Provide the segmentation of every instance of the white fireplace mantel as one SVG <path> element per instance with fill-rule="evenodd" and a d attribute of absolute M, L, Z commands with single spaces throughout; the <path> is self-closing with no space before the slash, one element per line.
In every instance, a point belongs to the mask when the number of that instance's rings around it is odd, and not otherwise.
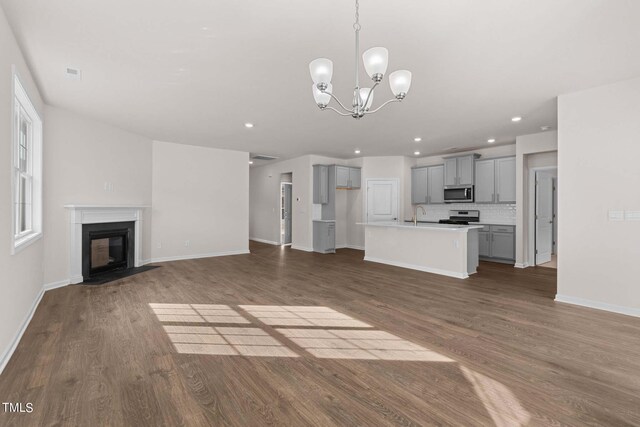
<path fill-rule="evenodd" d="M 82 224 L 88 224 L 122 222 L 135 222 L 134 266 L 139 268 L 142 264 L 142 254 L 141 254 L 143 210 L 149 206 L 141 205 L 76 205 L 71 204 L 63 206 L 70 211 L 70 283 L 74 284 L 83 282 L 82 269 Z"/>

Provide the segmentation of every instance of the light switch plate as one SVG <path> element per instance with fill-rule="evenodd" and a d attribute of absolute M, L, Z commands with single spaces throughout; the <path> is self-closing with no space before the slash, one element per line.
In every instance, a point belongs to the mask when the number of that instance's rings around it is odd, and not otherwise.
<path fill-rule="evenodd" d="M 624 221 L 625 215 L 624 216 L 624 211 L 616 211 L 610 210 L 608 213 L 608 217 L 609 221 Z"/>
<path fill-rule="evenodd" d="M 640 221 L 640 211 L 625 211 L 625 219 L 628 221 Z"/>

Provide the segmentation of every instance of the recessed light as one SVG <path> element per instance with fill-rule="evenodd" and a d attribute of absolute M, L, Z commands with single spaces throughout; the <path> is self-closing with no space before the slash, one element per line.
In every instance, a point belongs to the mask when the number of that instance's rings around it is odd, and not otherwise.
<path fill-rule="evenodd" d="M 358 149 L 357 149 L 353 152 L 356 154 L 360 154 L 362 152 Z"/>
<path fill-rule="evenodd" d="M 255 126 L 253 125 L 255 124 L 251 123 L 248 122 L 243 125 L 247 128 L 252 128 Z"/>
<path fill-rule="evenodd" d="M 415 151 L 414 154 L 415 155 L 420 155 L 420 152 L 419 151 Z"/>
<path fill-rule="evenodd" d="M 486 141 L 491 144 L 496 142 L 497 141 L 493 138 L 491 138 Z"/>
<path fill-rule="evenodd" d="M 200 28 L 202 29 L 200 30 L 204 31 L 208 31 L 210 28 L 206 26 L 204 26 Z"/>
<path fill-rule="evenodd" d="M 249 160 L 248 164 L 249 163 L 251 166 L 254 162 L 251 160 Z"/>
<path fill-rule="evenodd" d="M 414 142 L 421 142 L 422 140 L 422 138 L 420 137 L 415 137 L 414 140 Z"/>
<path fill-rule="evenodd" d="M 510 120 L 513 122 L 520 122 L 522 119 L 522 117 L 518 116 L 514 117 Z"/>

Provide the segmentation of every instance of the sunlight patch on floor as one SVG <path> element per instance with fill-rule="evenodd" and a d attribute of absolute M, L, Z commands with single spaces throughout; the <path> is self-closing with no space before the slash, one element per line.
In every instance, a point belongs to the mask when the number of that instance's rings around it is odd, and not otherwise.
<path fill-rule="evenodd" d="M 201 323 L 234 324 L 248 324 L 250 322 L 233 309 L 226 305 L 212 304 L 176 304 L 150 303 L 149 305 L 161 322 Z"/>
<path fill-rule="evenodd" d="M 504 385 L 486 376 L 471 370 L 463 366 L 460 366 L 461 370 L 466 378 L 472 385 L 477 395 L 480 399 L 497 427 L 525 426 L 529 423 L 531 416 L 521 405 L 515 394 Z"/>
<path fill-rule="evenodd" d="M 399 360 L 410 361 L 445 362 L 454 362 L 454 360 L 423 347 L 383 331 L 369 330 L 341 330 L 277 329 L 277 331 L 318 358 Z"/>
<path fill-rule="evenodd" d="M 239 307 L 258 319 L 265 324 L 273 326 L 309 326 L 332 327 L 349 327 L 368 328 L 372 326 L 327 307 L 317 306 L 288 306 L 256 305 L 240 305 Z"/>
<path fill-rule="evenodd" d="M 215 328 L 208 326 L 186 326 L 164 325 L 165 332 L 179 353 L 214 355 L 236 355 L 274 357 L 298 357 L 297 354 L 259 328 L 248 328 L 226 327 Z"/>

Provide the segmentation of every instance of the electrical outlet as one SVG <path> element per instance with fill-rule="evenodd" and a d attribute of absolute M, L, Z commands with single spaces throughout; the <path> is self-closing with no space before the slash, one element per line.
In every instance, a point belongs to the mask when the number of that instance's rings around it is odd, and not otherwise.
<path fill-rule="evenodd" d="M 185 243 L 185 247 L 189 247 L 190 245 L 190 240 L 186 240 Z"/>
<path fill-rule="evenodd" d="M 109 182 L 104 182 L 104 191 L 107 192 L 113 192 L 114 188 L 114 187 L 113 183 Z"/>
<path fill-rule="evenodd" d="M 457 249 L 459 248 L 459 240 L 454 240 L 453 243 L 454 248 Z"/>
<path fill-rule="evenodd" d="M 157 248 L 160 249 L 162 248 L 162 241 L 159 241 L 157 244 Z"/>

